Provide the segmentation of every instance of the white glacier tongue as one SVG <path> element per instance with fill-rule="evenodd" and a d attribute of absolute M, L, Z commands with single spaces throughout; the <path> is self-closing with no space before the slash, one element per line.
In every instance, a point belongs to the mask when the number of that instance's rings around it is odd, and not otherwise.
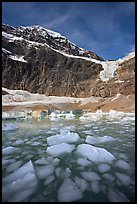
<path fill-rule="evenodd" d="M 90 161 L 97 162 L 110 162 L 115 159 L 115 156 L 113 155 L 105 149 L 103 148 L 95 147 L 91 145 L 87 144 L 81 144 L 79 145 L 78 146 L 76 152 L 76 153 L 80 155 L 84 158 L 86 158 L 90 160 Z"/>
<path fill-rule="evenodd" d="M 115 73 L 115 72 L 119 67 L 119 65 L 123 62 L 132 58 L 135 57 L 135 52 L 132 52 L 130 53 L 126 56 L 122 58 L 117 59 L 119 60 L 111 61 L 100 61 L 101 66 L 102 64 L 104 71 L 103 69 L 100 73 L 100 79 L 105 82 L 109 81 L 110 79 L 114 77 Z"/>
<path fill-rule="evenodd" d="M 61 186 L 58 191 L 58 201 L 61 202 L 70 202 L 78 200 L 82 198 L 83 197 L 83 193 L 78 189 L 77 188 L 76 184 L 69 178 L 66 178 Z"/>
<path fill-rule="evenodd" d="M 110 80 L 110 79 L 114 77 L 115 71 L 118 69 L 119 63 L 118 61 L 105 61 L 100 63 L 102 64 L 104 71 L 103 69 L 100 73 L 100 79 L 105 82 L 106 80 L 106 82 Z"/>

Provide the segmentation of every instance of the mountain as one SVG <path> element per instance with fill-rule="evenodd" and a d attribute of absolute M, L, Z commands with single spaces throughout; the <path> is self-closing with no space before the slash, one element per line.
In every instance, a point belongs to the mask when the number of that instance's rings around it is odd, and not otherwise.
<path fill-rule="evenodd" d="M 115 60 L 116 61 L 110 60 L 106 61 L 95 53 L 84 49 L 77 46 L 59 33 L 47 29 L 40 26 L 28 26 L 12 27 L 12 26 L 3 24 L 2 27 L 2 86 L 9 89 L 25 90 L 32 93 L 44 94 L 47 96 L 57 96 L 84 97 L 100 97 L 102 98 L 113 97 L 119 94 L 126 96 L 135 94 L 135 53 L 133 52 L 121 59 Z"/>

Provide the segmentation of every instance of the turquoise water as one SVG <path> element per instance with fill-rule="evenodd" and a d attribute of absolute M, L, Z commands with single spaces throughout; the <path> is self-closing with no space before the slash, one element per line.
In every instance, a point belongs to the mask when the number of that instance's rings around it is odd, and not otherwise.
<path fill-rule="evenodd" d="M 71 200 L 77 202 L 113 202 L 117 201 L 122 202 L 126 201 L 131 203 L 135 198 L 135 122 L 133 118 L 109 119 L 104 117 L 96 121 L 80 121 L 79 119 L 50 121 L 48 118 L 40 121 L 30 119 L 26 121 L 16 120 L 3 121 L 4 124 L 12 123 L 19 127 L 18 130 L 8 131 L 3 131 L 2 136 L 2 146 L 3 150 L 7 147 L 13 147 L 18 148 L 17 151 L 3 154 L 2 158 L 3 160 L 2 172 L 3 180 L 3 194 L 2 199 L 6 202 L 12 201 L 45 202 L 59 202 L 63 199 L 70 201 Z M 112 162 L 92 162 L 88 160 L 89 164 L 84 166 L 83 163 L 78 162 L 82 158 L 76 151 L 79 144 L 87 144 L 86 140 L 87 136 L 92 136 L 95 138 L 100 138 L 104 136 L 110 136 L 116 140 L 95 143 L 93 146 L 103 148 L 116 157 Z M 47 153 L 46 151 L 49 146 L 47 143 L 47 138 L 61 133 L 63 136 L 69 132 L 78 134 L 80 138 L 79 140 L 70 144 L 70 145 L 74 145 L 74 149 L 69 153 L 64 153 L 58 156 L 53 156 Z M 23 186 L 24 179 L 20 180 L 18 190 L 14 191 L 14 186 L 17 182 L 16 178 L 8 181 L 5 183 L 4 179 L 11 175 L 24 165 L 31 160 L 35 173 L 35 179 L 38 181 L 34 184 L 35 188 L 31 187 L 32 192 L 28 187 L 28 195 L 27 192 L 27 188 L 25 184 Z M 82 172 L 94 172 L 99 178 L 94 177 L 92 181 L 83 176 L 82 177 Z M 62 198 L 63 194 L 62 190 L 58 190 L 63 186 L 62 188 L 68 188 L 65 198 Z M 105 168 L 99 168 L 101 164 L 106 164 Z M 68 194 L 75 191 L 77 189 L 75 194 L 71 196 Z M 49 171 L 46 175 L 45 171 Z M 67 185 L 63 184 L 66 181 Z M 73 190 L 73 183 L 75 187 Z M 6 187 L 8 192 L 5 191 Z M 40 160 L 42 162 L 36 162 Z M 51 170 L 47 170 L 48 167 Z"/>

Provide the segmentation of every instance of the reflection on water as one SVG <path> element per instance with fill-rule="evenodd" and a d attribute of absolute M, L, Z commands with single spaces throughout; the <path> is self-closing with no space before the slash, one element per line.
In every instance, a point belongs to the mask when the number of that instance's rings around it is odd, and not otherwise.
<path fill-rule="evenodd" d="M 50 121 L 49 118 L 38 122 L 36 119 L 30 119 L 26 121 L 15 120 L 2 122 L 6 124 L 11 123 L 19 127 L 14 131 L 3 131 L 2 138 L 2 154 L 2 171 L 3 181 L 2 185 L 3 197 L 3 201 L 10 202 L 22 201 L 35 202 L 60 202 L 65 201 L 90 202 L 130 202 L 134 201 L 135 193 L 135 177 L 134 173 L 135 169 L 135 127 L 134 120 L 117 119 L 113 118 L 110 119 L 102 118 L 96 121 L 87 121 L 89 120 L 81 121 L 78 119 Z M 108 155 L 110 153 L 116 158 L 111 161 L 106 160 L 103 161 L 91 160 L 82 154 L 77 153 L 78 146 L 82 144 L 86 144 L 101 148 L 102 153 L 102 148 L 106 150 Z M 52 140 L 48 137 L 55 136 L 54 145 L 57 145 L 52 152 L 46 150 L 54 146 L 46 142 Z M 66 141 L 64 135 L 72 137 L 72 133 L 76 133 L 80 136 Z M 97 148 L 96 148 L 94 154 L 93 159 L 96 154 Z M 98 155 L 99 160 L 102 155 Z M 59 147 L 63 148 L 60 151 Z M 63 146 L 62 143 L 67 145 Z"/>

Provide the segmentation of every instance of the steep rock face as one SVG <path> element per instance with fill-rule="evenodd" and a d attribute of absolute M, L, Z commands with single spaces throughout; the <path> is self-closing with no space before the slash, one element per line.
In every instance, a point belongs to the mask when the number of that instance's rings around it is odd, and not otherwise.
<path fill-rule="evenodd" d="M 102 81 L 100 77 L 100 73 L 103 69 L 102 62 L 104 62 L 102 58 L 91 52 L 78 47 L 65 38 L 58 33 L 48 30 L 39 26 L 21 27 L 15 28 L 7 25 L 3 25 L 2 42 L 2 86 L 11 89 L 21 89 L 26 90 L 32 93 L 42 93 L 46 95 L 84 97 L 88 97 L 93 96 L 105 98 L 106 97 L 110 97 L 120 93 L 125 95 L 134 94 L 135 82 L 135 58 L 132 58 L 121 63 L 116 71 L 114 77 L 108 81 Z"/>
<path fill-rule="evenodd" d="M 92 86 L 91 91 L 91 95 L 103 97 L 110 97 L 115 95 L 119 93 L 127 96 L 128 95 L 135 94 L 135 57 L 134 57 L 120 64 L 118 69 L 117 69 L 113 78 L 107 82 L 108 83 L 102 82 L 99 78 L 97 81 L 96 80 Z"/>

